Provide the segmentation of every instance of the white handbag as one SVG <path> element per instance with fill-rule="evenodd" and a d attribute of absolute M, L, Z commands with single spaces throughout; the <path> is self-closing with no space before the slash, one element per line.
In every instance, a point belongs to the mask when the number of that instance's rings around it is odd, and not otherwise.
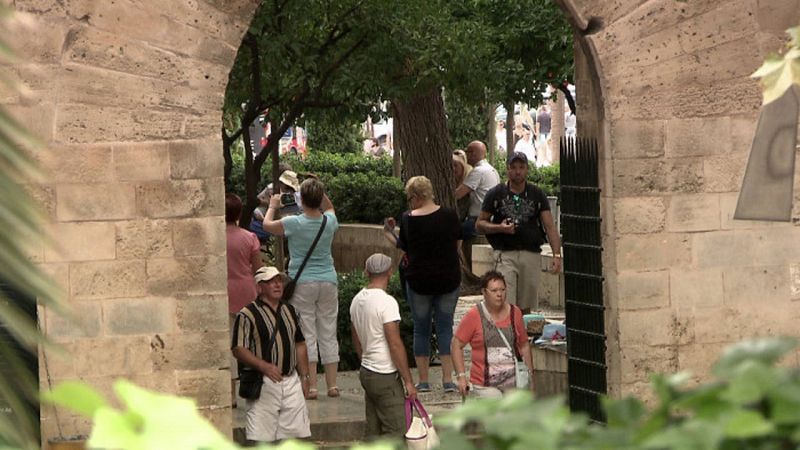
<path fill-rule="evenodd" d="M 430 450 L 439 446 L 439 439 L 430 417 L 427 412 L 418 399 L 406 399 L 405 404 L 406 428 L 405 439 L 407 444 L 407 448 L 411 450 Z M 415 409 L 417 412 L 418 416 L 413 415 Z"/>

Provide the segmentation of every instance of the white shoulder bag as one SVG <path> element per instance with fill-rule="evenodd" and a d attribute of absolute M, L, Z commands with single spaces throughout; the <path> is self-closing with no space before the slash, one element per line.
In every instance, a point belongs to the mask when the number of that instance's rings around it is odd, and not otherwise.
<path fill-rule="evenodd" d="M 481 302 L 480 305 L 489 322 L 491 322 L 504 342 L 511 352 L 515 362 L 515 375 L 516 387 L 519 389 L 527 389 L 530 384 L 530 372 L 524 360 L 517 360 L 517 352 L 514 347 L 512 347 L 502 331 L 497 326 L 492 319 L 491 316 L 485 306 L 484 302 Z M 510 319 L 512 330 L 514 330 L 513 321 L 513 305 L 510 310 Z"/>

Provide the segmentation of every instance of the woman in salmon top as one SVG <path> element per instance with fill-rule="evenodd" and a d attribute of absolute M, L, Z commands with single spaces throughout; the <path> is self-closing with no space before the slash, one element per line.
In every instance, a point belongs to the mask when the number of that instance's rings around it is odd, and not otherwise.
<path fill-rule="evenodd" d="M 522 359 L 527 366 L 531 377 L 529 388 L 533 391 L 533 371 L 530 348 L 520 309 L 506 301 L 506 284 L 503 275 L 495 271 L 489 271 L 482 277 L 481 284 L 484 300 L 469 310 L 460 323 L 452 340 L 451 351 L 454 367 L 457 373 L 457 386 L 462 395 L 467 395 L 470 383 L 478 396 L 499 396 L 503 391 L 516 388 L 515 361 Z M 470 344 L 472 361 L 470 373 L 465 373 L 464 347 Z M 509 345 L 514 345 L 513 353 Z M 499 334 L 505 335 L 505 341 Z"/>

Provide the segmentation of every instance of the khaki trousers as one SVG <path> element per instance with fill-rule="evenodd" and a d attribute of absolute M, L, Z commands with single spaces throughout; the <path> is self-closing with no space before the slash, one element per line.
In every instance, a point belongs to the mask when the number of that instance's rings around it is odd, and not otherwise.
<path fill-rule="evenodd" d="M 521 250 L 509 251 L 495 250 L 493 254 L 495 262 L 495 269 L 505 276 L 507 301 L 511 304 L 517 305 L 521 309 L 538 309 L 538 289 L 541 273 L 541 254 L 529 251 Z"/>

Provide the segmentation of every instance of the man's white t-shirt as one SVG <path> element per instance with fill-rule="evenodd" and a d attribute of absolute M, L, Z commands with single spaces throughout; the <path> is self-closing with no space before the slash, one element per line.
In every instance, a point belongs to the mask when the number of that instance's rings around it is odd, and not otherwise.
<path fill-rule="evenodd" d="M 463 184 L 471 189 L 470 198 L 470 205 L 468 215 L 475 217 L 480 215 L 482 204 L 487 192 L 500 183 L 500 178 L 498 172 L 484 159 L 475 164 L 474 168 L 467 176 Z"/>
<path fill-rule="evenodd" d="M 372 289 L 364 288 L 353 298 L 350 308 L 351 321 L 358 335 L 362 350 L 361 366 L 374 372 L 386 374 L 396 372 L 397 368 L 392 361 L 384 330 L 384 324 L 401 320 L 397 301 L 381 289 Z"/>

